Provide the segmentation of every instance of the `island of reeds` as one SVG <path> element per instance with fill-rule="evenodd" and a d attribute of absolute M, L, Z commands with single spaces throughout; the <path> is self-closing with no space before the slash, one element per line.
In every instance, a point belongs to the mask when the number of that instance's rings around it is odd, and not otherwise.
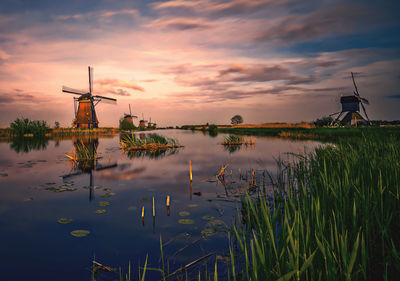
<path fill-rule="evenodd" d="M 156 134 L 144 134 L 143 136 L 139 137 L 134 134 L 127 134 L 122 136 L 120 141 L 121 149 L 126 152 L 133 151 L 148 151 L 152 152 L 177 148 L 181 147 L 177 140 L 170 138 L 166 138 L 163 136 Z"/>

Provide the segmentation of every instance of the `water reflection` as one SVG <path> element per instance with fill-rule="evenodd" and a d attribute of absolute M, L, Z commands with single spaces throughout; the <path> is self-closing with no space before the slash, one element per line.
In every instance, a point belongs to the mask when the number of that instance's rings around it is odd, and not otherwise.
<path fill-rule="evenodd" d="M 99 145 L 99 140 L 97 136 L 88 136 L 84 138 L 78 138 L 74 140 L 74 151 L 67 155 L 70 159 L 70 165 L 72 165 L 71 173 L 67 175 L 62 176 L 63 182 L 67 182 L 73 178 L 73 177 L 80 176 L 85 174 L 89 174 L 89 199 L 90 201 L 94 199 L 94 184 L 93 171 L 98 171 L 110 169 L 114 168 L 118 166 L 116 163 L 108 165 L 103 165 L 98 162 L 100 158 L 97 153 L 97 149 Z M 72 171 L 76 171 L 73 174 Z"/>
<path fill-rule="evenodd" d="M 25 137 L 27 138 L 21 137 L 17 137 L 19 138 L 12 138 L 10 144 L 10 148 L 16 152 L 19 153 L 27 153 L 32 150 L 44 150 L 47 148 L 49 139 L 45 137 Z"/>

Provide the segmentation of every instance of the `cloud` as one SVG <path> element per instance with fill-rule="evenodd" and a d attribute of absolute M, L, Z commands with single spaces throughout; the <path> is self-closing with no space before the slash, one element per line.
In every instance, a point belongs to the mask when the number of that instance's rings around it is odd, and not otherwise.
<path fill-rule="evenodd" d="M 4 91 L 4 92 L 0 91 L 0 103 L 6 104 L 19 103 L 30 103 L 35 102 L 33 103 L 38 103 L 42 102 L 46 100 L 45 98 L 38 98 L 39 95 L 43 95 L 43 93 L 29 92 L 19 89 L 12 89 L 14 90 L 8 92 Z"/>
<path fill-rule="evenodd" d="M 396 95 L 392 95 L 386 96 L 387 98 L 396 99 L 400 99 L 400 94 L 394 94 Z"/>
<path fill-rule="evenodd" d="M 256 36 L 256 40 L 261 41 L 273 41 L 285 44 L 295 43 L 328 36 L 348 34 L 358 31 L 364 30 L 379 24 L 382 17 L 378 11 L 372 11 L 365 6 L 359 6 L 348 4 L 342 4 L 334 7 L 321 10 L 317 10 L 310 13 L 290 15 L 282 19 L 279 19 L 274 26 L 268 26 L 266 30 L 260 33 Z"/>
<path fill-rule="evenodd" d="M 200 19 L 181 18 L 165 19 L 161 18 L 153 21 L 145 26 L 145 27 L 150 28 L 154 28 L 154 27 L 158 28 L 169 29 L 182 30 L 180 31 L 187 30 L 194 30 L 192 29 L 202 30 L 211 28 L 215 25 L 211 23 Z"/>
<path fill-rule="evenodd" d="M 293 1 L 289 0 L 234 0 L 230 1 L 212 0 L 196 0 L 192 1 L 180 0 L 170 0 L 172 1 L 160 2 L 156 2 L 150 5 L 153 9 L 164 14 L 173 15 L 201 15 L 215 18 L 256 12 L 263 8 L 281 5 Z"/>
<path fill-rule="evenodd" d="M 99 85 L 103 88 L 116 87 L 121 87 L 133 90 L 138 91 L 144 92 L 145 90 L 144 88 L 140 86 L 133 82 L 129 81 L 115 79 L 109 78 L 105 78 L 107 79 L 102 79 L 95 81 L 95 84 Z"/>
<path fill-rule="evenodd" d="M 128 15 L 134 17 L 138 17 L 140 14 L 137 10 L 133 9 L 122 9 L 124 10 L 106 11 L 108 10 L 98 11 L 92 11 L 87 13 L 83 13 L 70 15 L 60 15 L 54 16 L 55 19 L 60 20 L 67 20 L 71 19 L 78 20 L 91 18 L 95 18 L 98 20 L 105 20 L 115 16 Z"/>

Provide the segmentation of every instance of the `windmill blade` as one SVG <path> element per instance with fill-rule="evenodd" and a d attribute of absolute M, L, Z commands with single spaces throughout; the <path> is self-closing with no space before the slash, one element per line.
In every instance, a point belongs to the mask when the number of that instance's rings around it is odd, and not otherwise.
<path fill-rule="evenodd" d="M 360 97 L 360 100 L 363 101 L 361 102 L 366 104 L 369 105 L 370 104 L 368 100 L 365 98 Z"/>
<path fill-rule="evenodd" d="M 92 94 L 93 86 L 93 68 L 89 66 L 88 68 L 89 76 L 89 93 Z"/>
<path fill-rule="evenodd" d="M 106 99 L 106 100 L 117 101 L 116 99 L 112 98 L 110 98 L 102 96 L 97 95 L 92 97 L 96 98 L 105 99 Z"/>
<path fill-rule="evenodd" d="M 351 72 L 352 80 L 357 94 L 359 97 L 359 94 L 357 86 L 355 82 L 354 76 L 353 72 Z"/>
<path fill-rule="evenodd" d="M 362 108 L 366 117 L 367 117 L 368 123 L 370 122 L 369 118 L 366 112 L 366 110 L 362 102 L 361 104 Z"/>
<path fill-rule="evenodd" d="M 131 108 L 131 105 L 129 103 L 129 111 L 132 118 Z"/>
<path fill-rule="evenodd" d="M 340 111 L 329 115 L 329 117 L 333 116 L 342 112 Z"/>
<path fill-rule="evenodd" d="M 138 116 L 135 116 L 131 115 L 131 118 L 136 118 L 137 120 Z"/>
<path fill-rule="evenodd" d="M 63 86 L 62 88 L 62 92 L 73 94 L 80 95 L 84 95 L 88 93 L 82 92 L 84 91 L 74 89 L 69 87 Z"/>

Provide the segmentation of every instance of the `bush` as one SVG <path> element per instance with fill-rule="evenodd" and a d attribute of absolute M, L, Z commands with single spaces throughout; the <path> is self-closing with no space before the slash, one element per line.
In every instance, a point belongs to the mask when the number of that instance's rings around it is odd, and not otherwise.
<path fill-rule="evenodd" d="M 128 120 L 124 118 L 121 118 L 119 122 L 119 128 L 122 130 L 132 130 L 136 129 L 136 125 L 135 127 L 134 124 Z"/>
<path fill-rule="evenodd" d="M 320 127 L 324 126 L 328 126 L 333 120 L 332 117 L 323 117 L 320 119 L 316 119 L 314 122 L 315 126 Z"/>
<path fill-rule="evenodd" d="M 12 134 L 18 136 L 23 136 L 29 134 L 31 134 L 35 136 L 42 136 L 46 134 L 49 130 L 49 127 L 45 121 L 41 120 L 33 120 L 33 121 L 27 118 L 16 118 L 11 124 L 10 122 L 10 126 L 12 130 Z"/>

